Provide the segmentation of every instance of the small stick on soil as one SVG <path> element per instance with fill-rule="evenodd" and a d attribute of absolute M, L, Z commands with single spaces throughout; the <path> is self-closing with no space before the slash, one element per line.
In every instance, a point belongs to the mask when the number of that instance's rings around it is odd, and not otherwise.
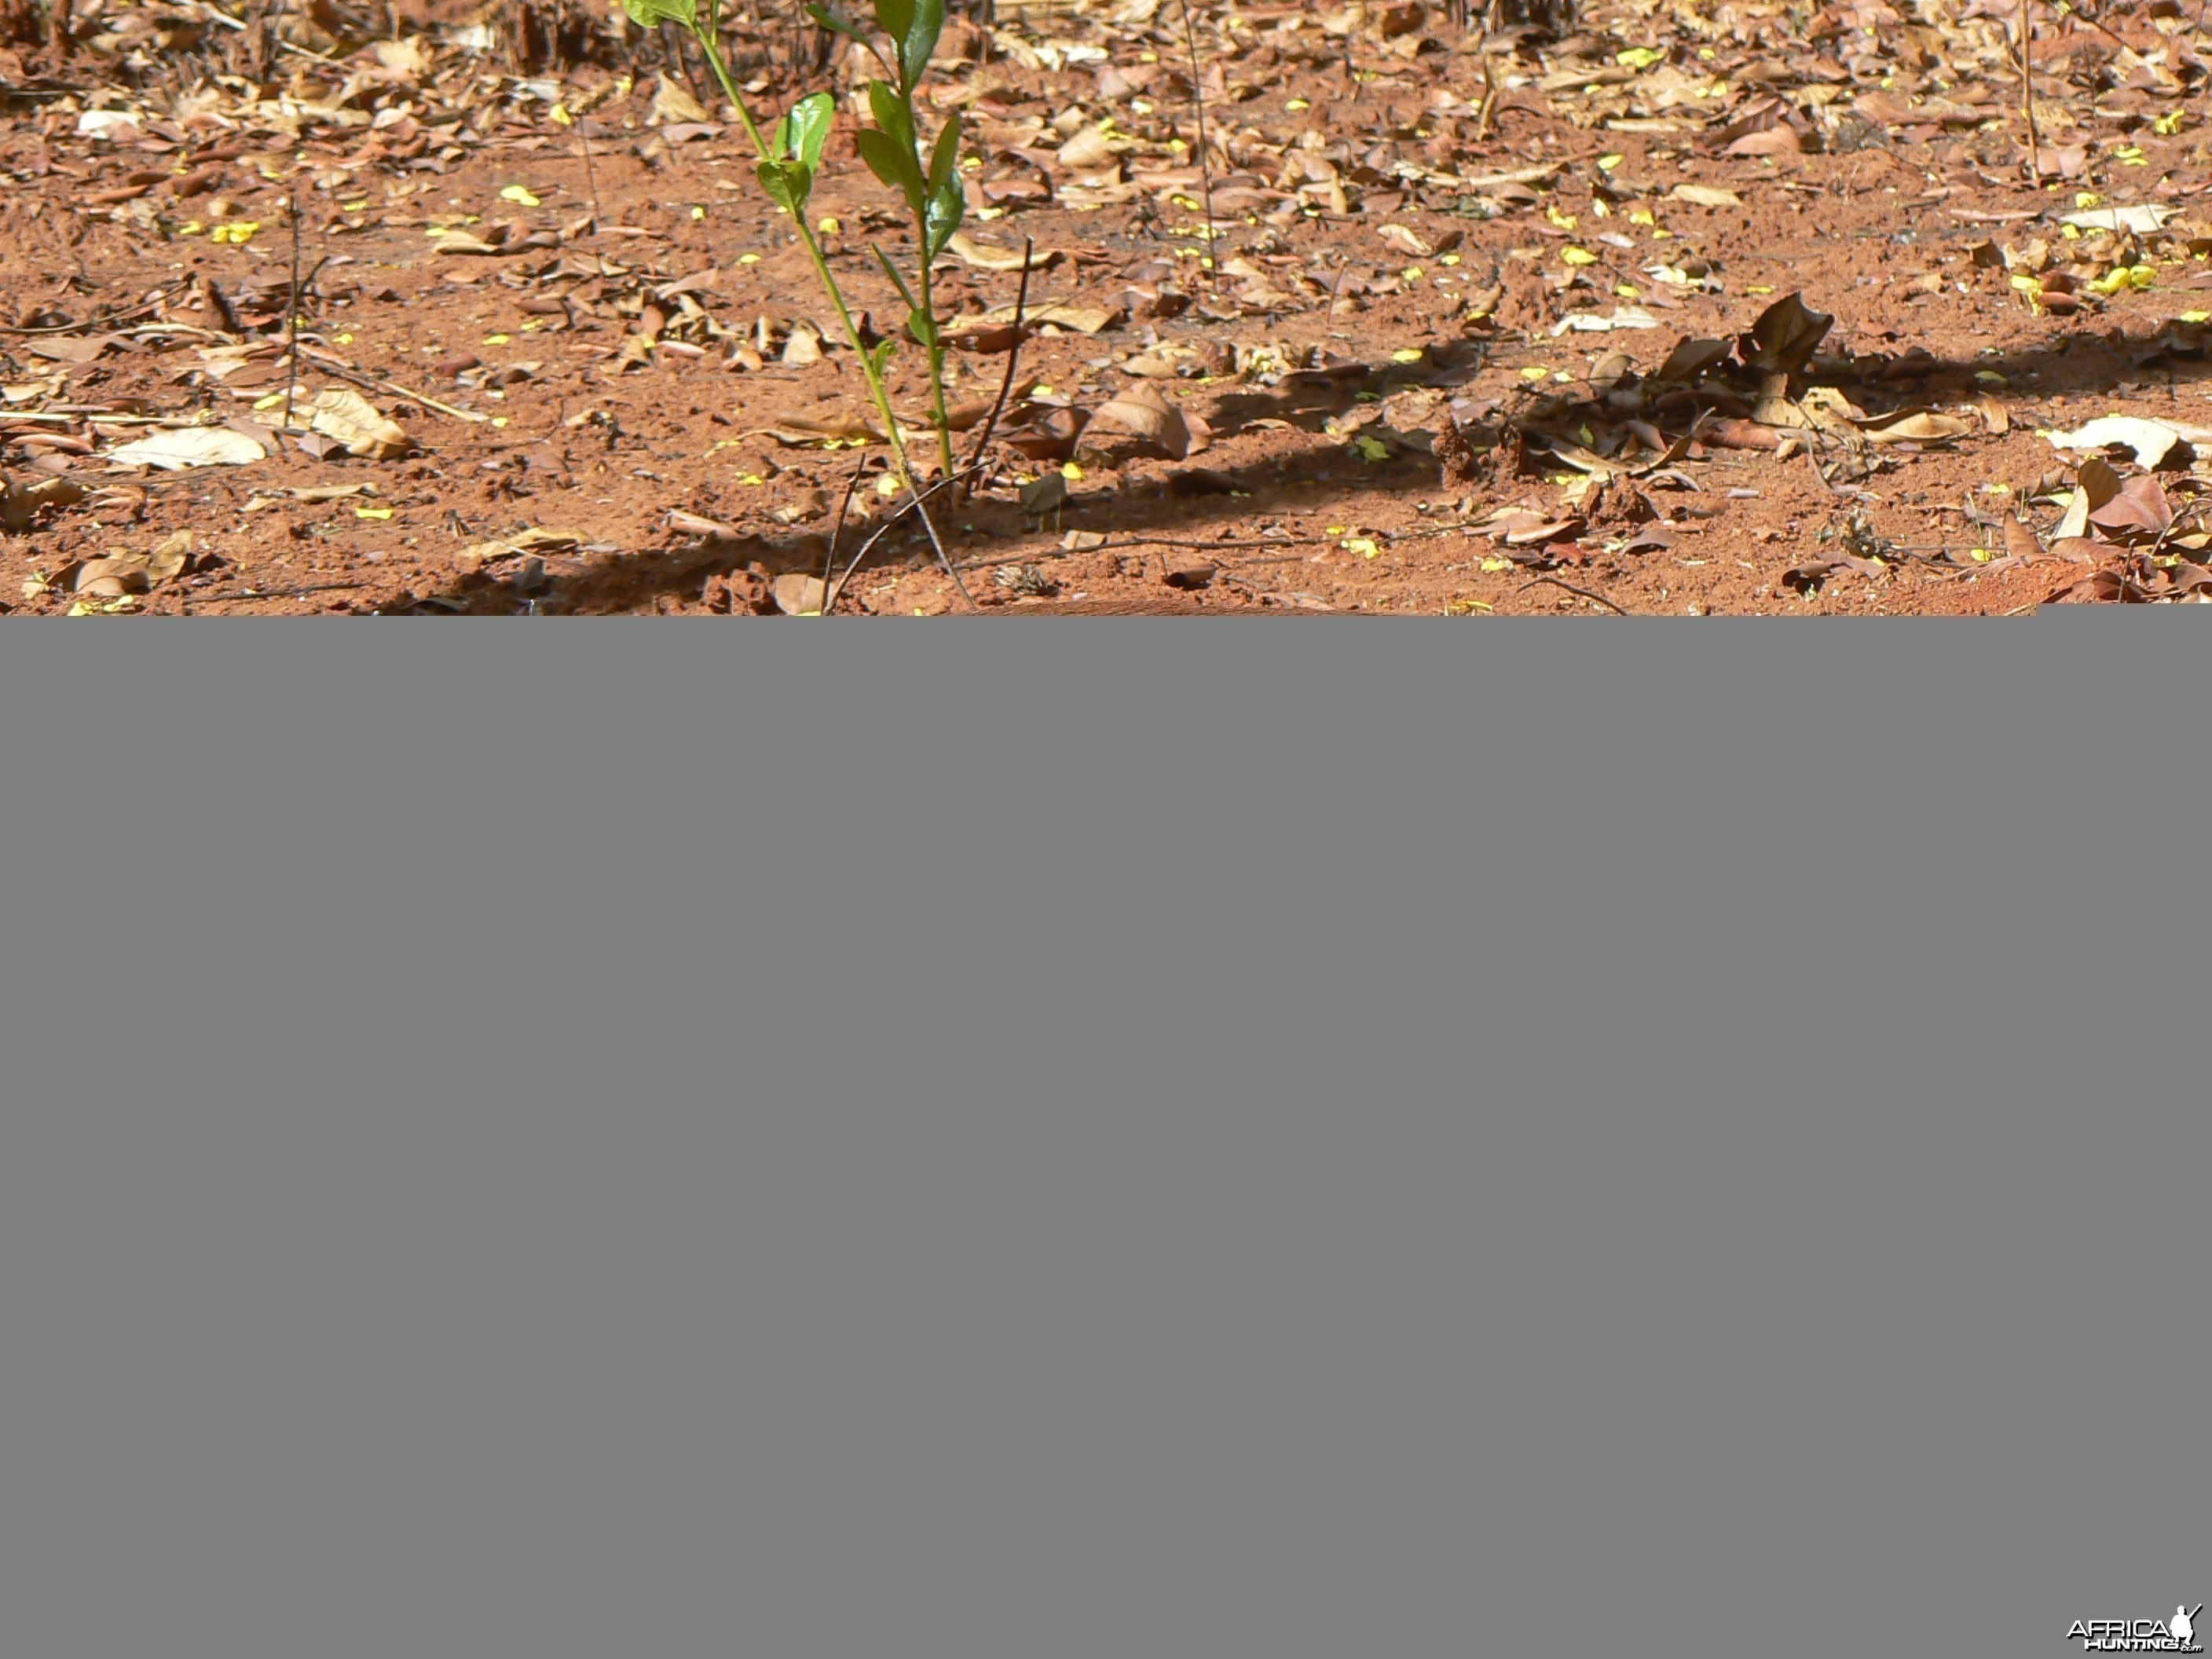
<path fill-rule="evenodd" d="M 2032 21 L 2029 0 L 2020 0 L 2019 10 L 2021 32 L 2020 46 L 2023 94 L 2023 112 L 2027 127 L 2032 188 L 2040 191 L 2042 185 L 2039 161 L 2039 142 L 2033 102 L 2032 60 Z"/>
<path fill-rule="evenodd" d="M 1604 606 L 1616 614 L 1625 617 L 1629 615 L 1623 608 L 1602 595 L 1573 585 L 1551 574 L 1540 574 L 1531 581 L 1523 585 L 1516 592 L 1525 592 L 1536 586 L 1548 584 L 1560 588 L 1571 593 Z"/>
<path fill-rule="evenodd" d="M 837 516 L 826 554 L 823 577 L 823 594 L 822 607 L 824 614 L 828 613 L 831 599 L 830 580 L 834 571 L 837 549 L 846 521 L 854 492 L 857 489 L 866 468 L 866 459 L 865 456 L 856 466 L 840 501 Z"/>
<path fill-rule="evenodd" d="M 594 226 L 602 216 L 592 158 L 585 129 L 589 116 L 580 115 L 575 118 L 580 149 L 585 163 L 592 204 Z"/>
<path fill-rule="evenodd" d="M 835 591 L 824 592 L 823 612 L 828 614 L 835 599 L 868 554 L 909 510 L 919 514 L 930 537 L 939 562 L 971 610 L 980 610 L 961 581 L 957 568 L 945 555 L 922 504 L 925 497 L 951 487 L 975 470 L 970 467 L 911 495 L 861 545 L 838 579 Z"/>
<path fill-rule="evenodd" d="M 157 299 L 137 306 L 103 313 L 83 321 L 31 327 L 0 327 L 0 335 L 21 337 L 74 333 L 131 320 L 160 309 L 166 299 Z"/>
<path fill-rule="evenodd" d="M 1193 0 L 1184 0 L 1183 10 L 1195 108 L 1199 158 L 1201 172 L 1204 210 L 1206 228 L 1206 248 L 1205 265 L 1211 275 L 1212 286 L 1218 289 L 1221 276 L 1218 254 L 1218 237 L 1212 204 L 1204 95 L 1200 82 Z"/>
<path fill-rule="evenodd" d="M 1495 118 L 1499 91 L 1488 52 L 1484 49 L 1478 53 L 1483 76 L 1485 91 L 1478 112 L 1474 141 L 1479 143 L 1486 142 L 1496 134 Z"/>
<path fill-rule="evenodd" d="M 450 405 L 392 381 L 377 380 L 359 371 L 331 355 L 309 349 L 303 354 L 322 364 L 332 374 L 368 389 L 376 390 L 419 404 L 458 420 L 475 423 L 488 423 L 492 417 Z"/>
<path fill-rule="evenodd" d="M 1001 386 L 994 404 L 968 454 L 969 470 L 972 471 L 990 442 L 1015 380 L 1022 342 L 1024 319 L 1033 255 L 1033 237 L 1025 236 L 1023 264 L 1013 320 L 1013 337 Z"/>
<path fill-rule="evenodd" d="M 283 420 L 283 429 L 289 430 L 292 425 L 294 396 L 297 380 L 300 348 L 299 338 L 299 314 L 302 301 L 301 291 L 301 228 L 295 185 L 287 196 L 291 233 L 291 283 L 289 296 L 289 358 Z"/>

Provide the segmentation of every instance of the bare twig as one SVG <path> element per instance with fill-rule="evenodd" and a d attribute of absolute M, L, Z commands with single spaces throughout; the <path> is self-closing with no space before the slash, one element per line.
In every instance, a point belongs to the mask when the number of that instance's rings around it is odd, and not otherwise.
<path fill-rule="evenodd" d="M 1022 342 L 1025 307 L 1033 258 L 1034 237 L 1025 237 L 1023 264 L 1013 320 L 1013 335 L 1002 384 L 990 411 L 969 451 L 968 470 L 972 471 L 989 445 L 1015 380 Z"/>
<path fill-rule="evenodd" d="M 456 419 L 472 423 L 488 423 L 493 417 L 473 411 L 462 410 L 392 381 L 380 380 L 364 374 L 331 355 L 304 348 L 303 355 L 324 366 L 327 371 L 354 384 L 407 399 Z"/>
<path fill-rule="evenodd" d="M 1602 595 L 1573 585 L 1551 574 L 1540 574 L 1516 592 L 1524 592 L 1539 585 L 1552 585 L 1585 599 L 1604 606 L 1616 614 L 1625 617 L 1629 615 L 1623 608 Z"/>
<path fill-rule="evenodd" d="M 295 184 L 288 194 L 288 208 L 291 234 L 291 283 L 289 296 L 289 359 L 284 397 L 283 426 L 288 431 L 292 426 L 294 397 L 298 377 L 299 351 L 299 315 L 302 300 L 301 290 L 301 233 L 297 203 L 297 188 Z"/>
<path fill-rule="evenodd" d="M 110 312 L 83 321 L 31 327 L 0 327 L 0 334 L 15 337 L 37 337 L 78 332 L 134 319 L 158 309 L 165 301 L 165 296 L 133 307 Z"/>
<path fill-rule="evenodd" d="M 2029 0 L 2019 0 L 2020 47 L 2024 114 L 2027 129 L 2032 187 L 2039 191 L 2042 186 L 2039 157 L 2039 140 L 2033 101 L 2032 56 L 2032 21 Z"/>
<path fill-rule="evenodd" d="M 947 489 L 976 469 L 972 467 L 953 473 L 921 490 L 910 493 L 908 499 L 863 543 L 837 580 L 835 590 L 824 592 L 822 614 L 828 615 L 836 597 L 866 556 L 909 510 L 920 516 L 940 562 L 970 610 L 980 610 L 961 580 L 957 570 L 945 552 L 923 504 L 925 498 Z"/>
<path fill-rule="evenodd" d="M 1477 53 L 1482 71 L 1485 91 L 1478 112 L 1474 141 L 1479 143 L 1486 141 L 1495 134 L 1495 120 L 1499 89 L 1488 52 L 1483 49 Z"/>
<path fill-rule="evenodd" d="M 834 570 L 837 550 L 848 513 L 854 492 L 857 489 L 867 467 L 865 455 L 856 466 L 840 501 L 838 512 L 825 557 L 825 563 L 822 580 L 823 587 L 823 612 L 827 615 L 830 608 L 830 579 Z"/>
<path fill-rule="evenodd" d="M 1203 204 L 1206 230 L 1206 252 L 1204 263 L 1211 276 L 1213 287 L 1218 288 L 1221 276 L 1218 254 L 1218 236 L 1212 204 L 1204 94 L 1200 82 L 1193 0 L 1184 0 L 1183 10 L 1196 115 L 1196 134 L 1203 191 Z"/>
<path fill-rule="evenodd" d="M 587 115 L 576 116 L 576 127 L 580 148 L 585 163 L 592 210 L 594 226 L 602 216 L 592 157 L 585 129 L 589 118 Z"/>

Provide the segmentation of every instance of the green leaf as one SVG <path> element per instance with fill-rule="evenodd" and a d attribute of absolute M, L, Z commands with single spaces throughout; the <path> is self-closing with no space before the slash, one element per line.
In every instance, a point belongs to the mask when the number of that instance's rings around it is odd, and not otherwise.
<path fill-rule="evenodd" d="M 868 44 L 866 35 L 858 26 L 823 4 L 810 3 L 805 8 L 806 15 L 820 27 L 850 38 L 865 45 Z M 631 0 L 623 0 L 626 6 Z"/>
<path fill-rule="evenodd" d="M 893 284 L 910 310 L 918 308 L 918 302 L 908 284 L 878 246 L 872 244 L 871 247 L 887 277 Z"/>
<path fill-rule="evenodd" d="M 915 21 L 915 0 L 873 0 L 873 10 L 878 27 L 895 40 L 902 43 Z"/>
<path fill-rule="evenodd" d="M 778 143 L 789 145 L 784 152 L 804 164 L 811 172 L 818 167 L 823 149 L 835 122 L 836 100 L 829 92 L 818 92 L 800 100 L 778 127 Z"/>
<path fill-rule="evenodd" d="M 896 349 L 898 343 L 896 337 L 885 337 L 867 354 L 877 378 L 880 380 L 890 360 Z"/>
<path fill-rule="evenodd" d="M 911 111 L 896 88 L 879 80 L 871 80 L 867 88 L 871 108 L 882 143 L 860 145 L 863 157 L 880 180 L 902 192 L 912 212 L 921 216 L 927 189 L 918 154 Z"/>
<path fill-rule="evenodd" d="M 801 214 L 811 191 L 811 172 L 804 162 L 794 161 L 757 163 L 756 176 L 761 188 L 771 201 L 790 211 L 795 218 Z"/>
<path fill-rule="evenodd" d="M 936 326 L 933 318 L 927 312 L 916 307 L 909 311 L 906 322 L 906 327 L 914 338 L 926 348 L 933 348 L 935 343 Z"/>
<path fill-rule="evenodd" d="M 675 21 L 689 28 L 695 25 L 696 17 L 695 0 L 623 0 L 623 9 L 633 21 L 642 28 L 653 28 L 665 21 Z"/>
<path fill-rule="evenodd" d="M 934 52 L 942 32 L 945 13 L 944 0 L 913 0 L 911 21 L 904 30 L 886 30 L 897 37 L 904 88 L 909 93 L 918 85 Z"/>
<path fill-rule="evenodd" d="M 957 153 L 962 134 L 962 123 L 956 112 L 945 123 L 936 141 L 927 176 L 927 189 L 933 196 L 940 191 L 953 176 L 957 162 Z"/>
<path fill-rule="evenodd" d="M 933 264 L 957 229 L 964 214 L 966 200 L 963 183 L 956 177 L 949 179 L 928 198 L 924 218 L 926 238 L 925 259 Z"/>
<path fill-rule="evenodd" d="M 870 170 L 885 186 L 905 192 L 909 191 L 908 181 L 902 173 L 901 167 L 914 168 L 913 151 L 901 149 L 885 134 L 876 129 L 863 129 L 854 134 L 856 149 Z"/>
<path fill-rule="evenodd" d="M 872 79 L 866 84 L 871 112 L 877 127 L 901 145 L 910 156 L 918 150 L 911 109 L 899 90 L 882 80 Z M 918 161 L 913 173 L 917 183 L 921 181 Z"/>

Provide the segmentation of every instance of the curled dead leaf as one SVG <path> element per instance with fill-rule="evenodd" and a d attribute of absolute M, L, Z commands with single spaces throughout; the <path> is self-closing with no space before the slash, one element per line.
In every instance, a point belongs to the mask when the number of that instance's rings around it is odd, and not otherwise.
<path fill-rule="evenodd" d="M 148 555 L 116 555 L 88 561 L 78 566 L 72 586 L 73 592 L 89 597 L 120 597 L 127 593 L 144 592 L 151 587 Z"/>
<path fill-rule="evenodd" d="M 2004 519 L 2002 526 L 2007 557 L 2017 559 L 2033 559 L 2048 556 L 2048 550 L 2033 530 L 2022 522 L 2016 513 L 2008 513 Z"/>
<path fill-rule="evenodd" d="M 2156 471 L 2172 457 L 2186 461 L 2189 448 L 2182 434 L 2168 423 L 2128 416 L 2112 416 L 2093 420 L 2072 431 L 2050 433 L 2050 441 L 2057 447 L 2081 452 L 2119 448 L 2130 451 L 2140 465 Z"/>
<path fill-rule="evenodd" d="M 1896 442 L 1947 443 L 1967 434 L 1972 429 L 1968 422 L 1958 417 L 1927 410 L 1908 410 L 1868 417 L 1860 426 L 1861 435 L 1869 443 L 1882 444 Z"/>
<path fill-rule="evenodd" d="M 1210 433 L 1200 420 L 1147 383 L 1139 383 L 1109 401 L 1093 414 L 1085 434 L 1086 441 L 1107 434 L 1121 434 L 1136 441 L 1136 446 L 1180 460 L 1205 447 Z"/>
<path fill-rule="evenodd" d="M 150 584 L 157 586 L 182 574 L 191 563 L 194 544 L 192 532 L 181 530 L 167 537 L 148 555 L 147 573 Z"/>
<path fill-rule="evenodd" d="M 1793 375 L 1801 371 L 1833 324 L 1833 316 L 1810 310 L 1798 293 L 1791 293 L 1769 305 L 1738 343 L 1739 354 L 1746 367 L 1755 372 Z"/>
<path fill-rule="evenodd" d="M 1116 158 L 1113 146 L 1101 126 L 1094 125 L 1081 129 L 1060 147 L 1056 158 L 1061 167 L 1076 173 L 1090 173 L 1114 165 Z"/>
<path fill-rule="evenodd" d="M 0 474 L 0 526 L 14 533 L 29 528 L 40 515 L 81 502 L 88 493 L 85 485 L 66 477 L 52 476 L 23 486 Z"/>
<path fill-rule="evenodd" d="M 709 118 L 707 111 L 690 93 L 663 73 L 659 76 L 647 119 L 648 126 L 672 123 L 707 123 Z"/>
<path fill-rule="evenodd" d="M 386 460 L 405 453 L 414 446 L 407 432 L 380 412 L 360 393 L 349 387 L 327 388 L 317 394 L 309 413 L 309 428 L 338 442 L 349 455 Z"/>
<path fill-rule="evenodd" d="M 1024 258 L 1022 250 L 1001 247 L 976 241 L 964 232 L 956 233 L 946 244 L 946 248 L 970 267 L 998 272 L 1018 272 L 1024 268 Z M 1032 270 L 1042 270 L 1066 256 L 1058 248 L 1036 248 L 1029 255 L 1028 268 Z"/>

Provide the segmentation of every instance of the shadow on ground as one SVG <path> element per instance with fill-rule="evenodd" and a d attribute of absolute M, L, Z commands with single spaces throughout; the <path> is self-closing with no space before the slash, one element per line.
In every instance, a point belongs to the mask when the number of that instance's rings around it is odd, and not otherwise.
<path fill-rule="evenodd" d="M 1197 611 L 1238 606 L 1235 574 L 1292 562 L 1322 539 L 1270 528 L 1273 520 L 1322 509 L 1350 493 L 1441 496 L 1446 492 L 1432 455 L 1395 445 L 1388 459 L 1366 460 L 1349 446 L 1229 467 L 1209 467 L 1202 455 L 1186 463 L 1139 462 L 1105 484 L 1076 489 L 1061 509 L 1044 519 L 1030 518 L 1013 502 L 982 498 L 940 520 L 948 551 L 982 607 L 1017 614 L 1141 611 Z M 2005 404 L 2212 382 L 2212 329 L 2172 322 L 2148 336 L 2131 336 L 2087 319 L 2037 346 L 1947 360 L 1917 349 L 1812 373 L 1811 381 L 1840 387 L 1870 413 L 1990 396 Z M 526 574 L 527 587 L 501 574 L 476 573 L 414 600 L 419 614 L 592 614 L 650 609 L 665 599 L 696 602 L 720 580 L 728 595 L 740 574 L 821 574 L 830 549 L 830 532 L 819 527 L 724 538 L 675 536 L 657 549 L 586 558 Z M 1014 561 L 1036 565 L 1046 576 L 1068 555 L 1041 532 L 1090 531 L 1108 536 L 1112 553 L 1170 562 L 1176 554 L 1210 557 L 1231 576 L 1231 592 L 1213 597 L 1008 605 L 989 580 L 992 569 Z M 1423 371 L 1367 362 L 1293 375 L 1275 390 L 1232 392 L 1214 401 L 1209 418 L 1224 433 L 1263 418 L 1319 434 L 1347 413 L 1401 388 L 1427 386 L 1452 395 L 1513 341 L 1464 347 Z M 928 542 L 910 520 L 883 537 L 861 566 L 863 571 L 930 561 Z M 840 569 L 872 530 L 848 525 L 839 544 Z M 1646 370 L 1662 352 L 1633 353 Z M 1509 392 L 1498 413 L 1510 416 L 1515 398 Z"/>

